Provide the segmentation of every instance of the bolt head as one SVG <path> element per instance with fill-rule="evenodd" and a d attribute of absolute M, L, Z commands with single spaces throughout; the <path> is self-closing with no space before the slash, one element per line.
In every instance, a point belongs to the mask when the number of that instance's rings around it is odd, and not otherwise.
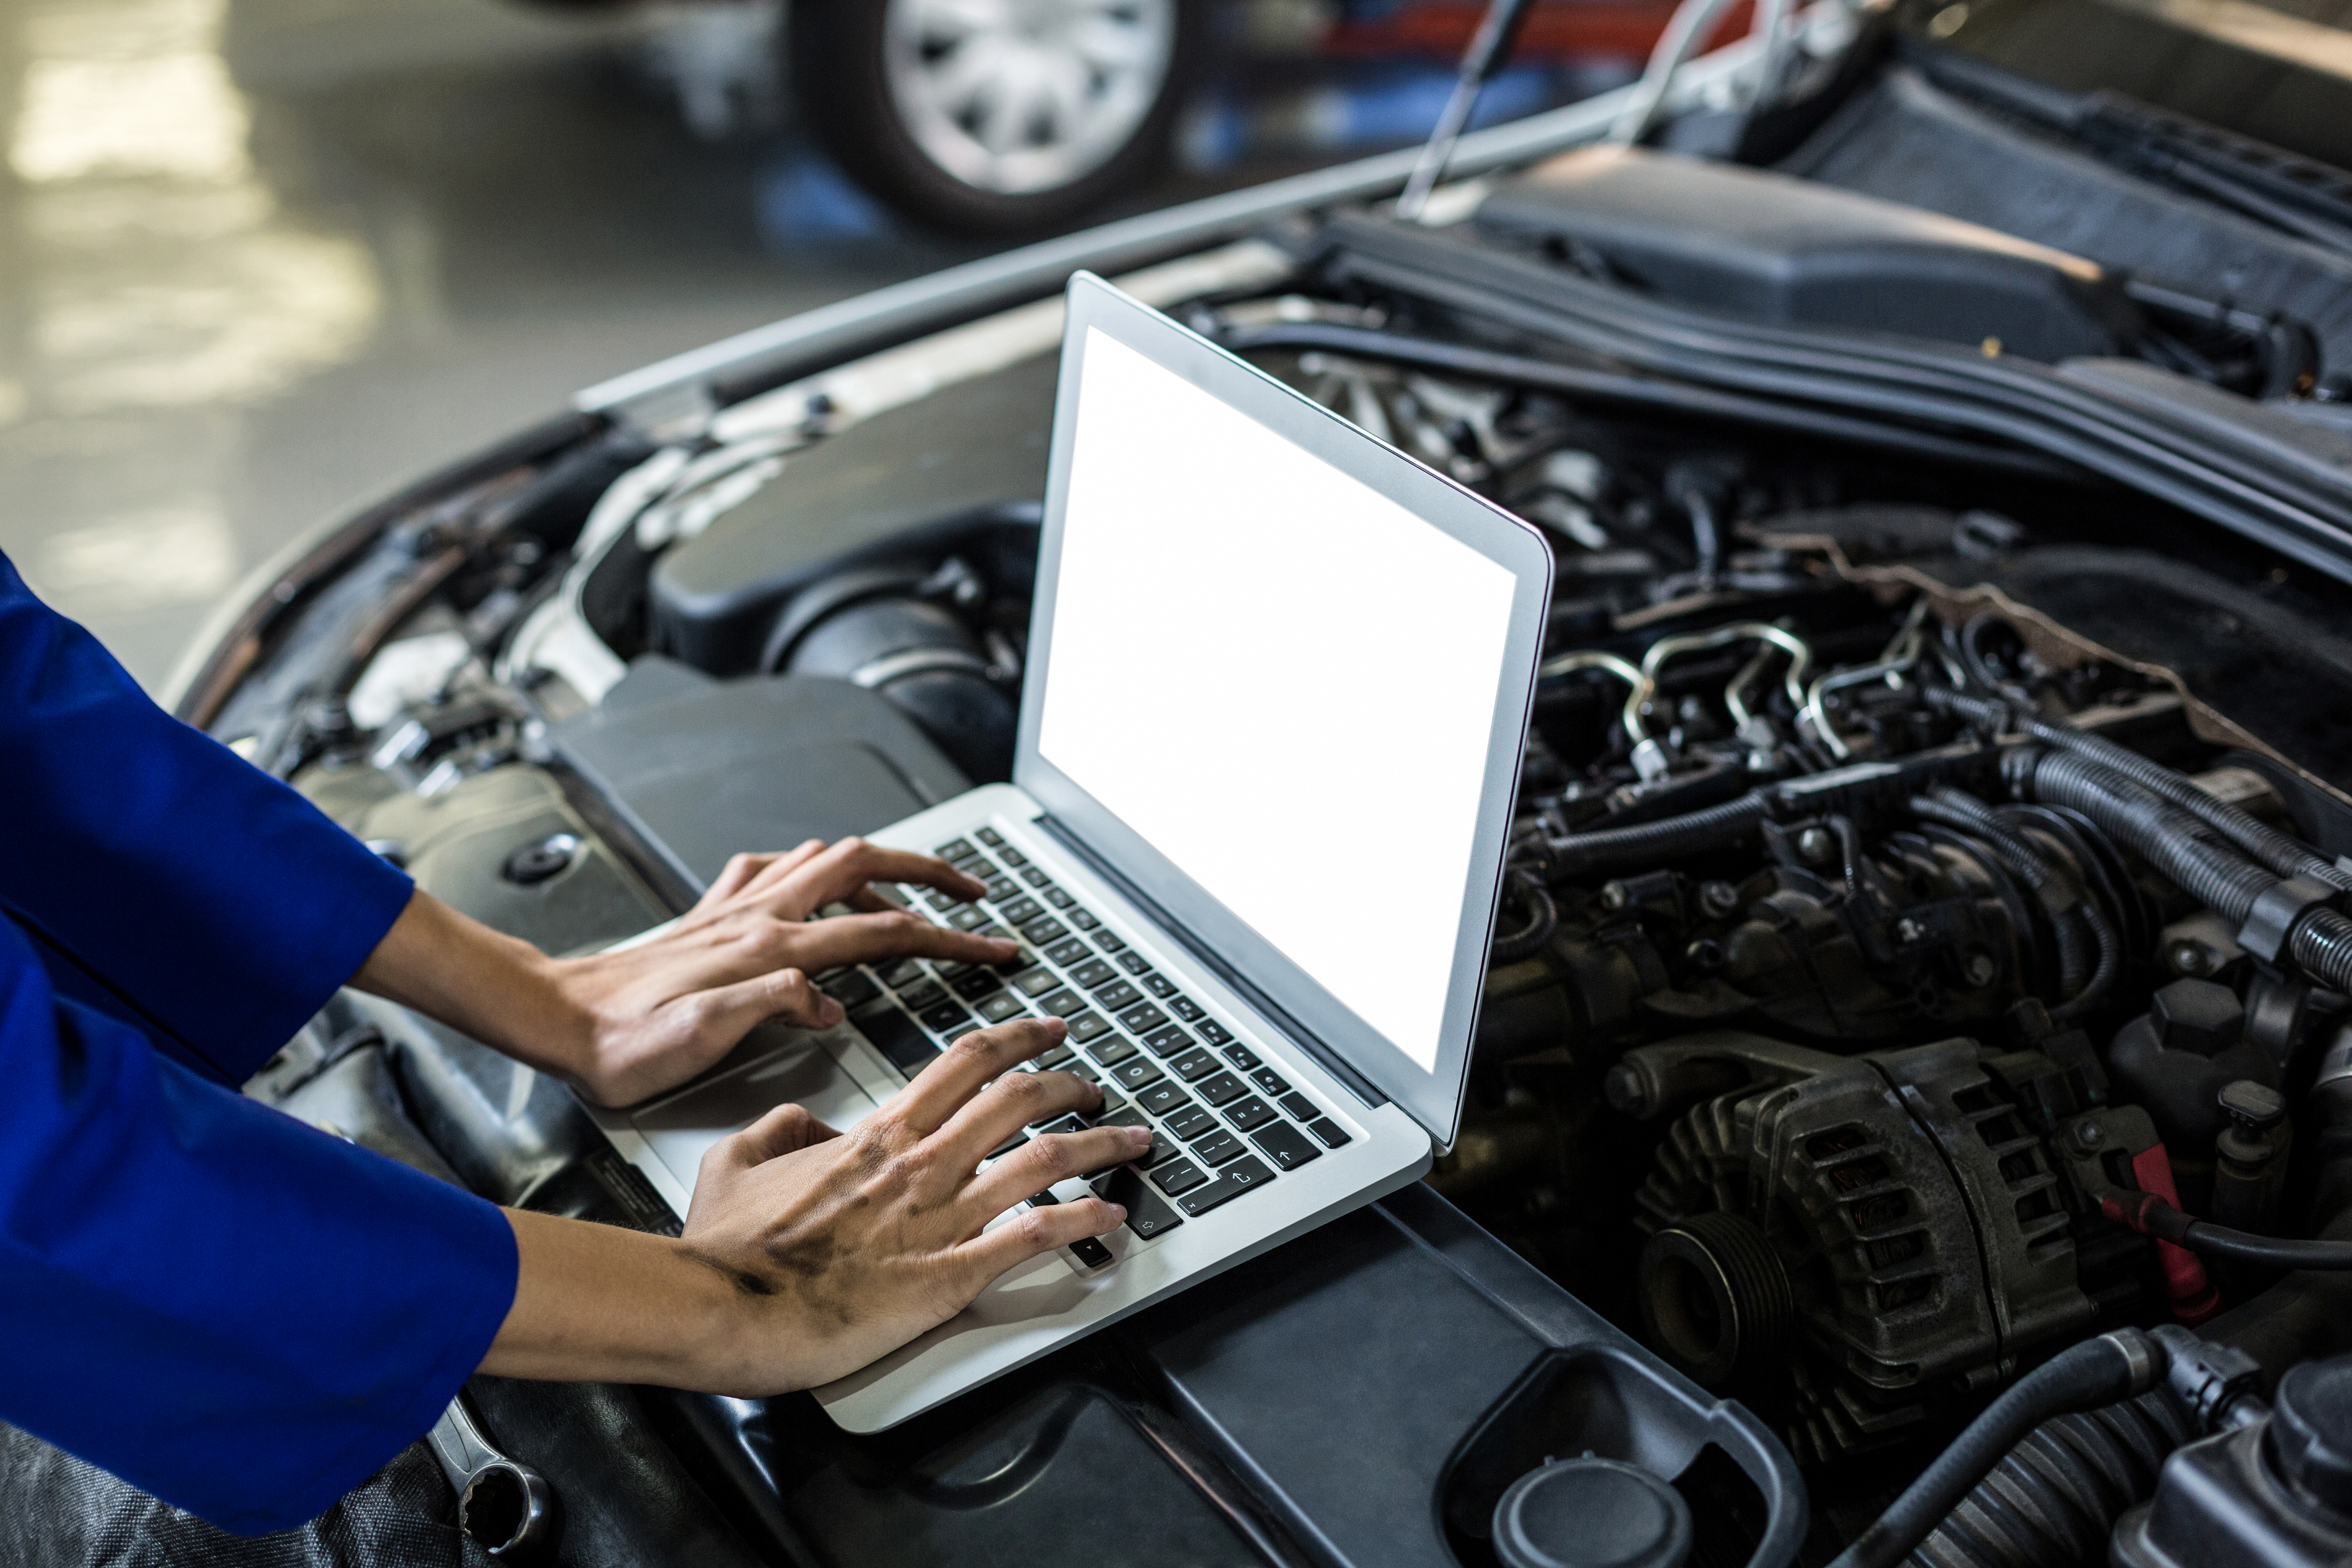
<path fill-rule="evenodd" d="M 1971 953 L 1964 960 L 1962 973 L 1968 984 L 1972 986 L 1980 988 L 1990 984 L 1998 977 L 1999 966 L 1991 955 L 1980 952 Z"/>
<path fill-rule="evenodd" d="M 1727 918 L 1737 910 L 1740 902 L 1738 888 L 1727 880 L 1715 879 L 1705 882 L 1699 889 L 1700 905 L 1705 913 L 1714 918 Z"/>
<path fill-rule="evenodd" d="M 1602 908 L 1612 912 L 1622 910 L 1626 908 L 1630 900 L 1629 891 L 1621 881 L 1612 880 L 1603 886 L 1600 892 L 1600 901 Z"/>
<path fill-rule="evenodd" d="M 2077 1150 L 2085 1153 L 2095 1152 L 2103 1148 L 2106 1141 L 2105 1130 L 2097 1121 L 2085 1120 L 2075 1122 L 2070 1130 L 2070 1140 Z"/>
<path fill-rule="evenodd" d="M 1801 857 L 1812 864 L 1825 864 L 1836 855 L 1838 847 L 1835 837 L 1824 827 L 1813 826 L 1803 829 L 1797 837 L 1796 847 Z"/>
<path fill-rule="evenodd" d="M 2167 954 L 2167 965 L 2177 974 L 2190 977 L 2202 977 L 2210 973 L 2214 967 L 2213 960 L 2216 955 L 2203 943 L 2191 940 L 2184 940 L 2173 943 Z"/>

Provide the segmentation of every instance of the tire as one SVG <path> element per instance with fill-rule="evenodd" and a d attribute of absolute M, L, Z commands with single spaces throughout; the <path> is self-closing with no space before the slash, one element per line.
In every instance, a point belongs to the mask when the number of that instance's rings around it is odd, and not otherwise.
<path fill-rule="evenodd" d="M 884 201 L 927 225 L 968 235 L 1007 236 L 1053 227 L 1132 187 L 1164 163 L 1181 110 L 1211 44 L 1213 0 L 794 0 L 790 8 L 789 67 L 803 120 L 813 135 L 850 174 Z M 978 62 L 960 84 L 948 74 L 959 57 Z"/>

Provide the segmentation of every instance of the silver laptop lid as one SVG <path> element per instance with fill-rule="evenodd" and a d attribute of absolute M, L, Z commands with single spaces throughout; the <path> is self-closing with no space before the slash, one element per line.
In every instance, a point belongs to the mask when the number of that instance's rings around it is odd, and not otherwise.
<path fill-rule="evenodd" d="M 1550 589 L 1551 552 L 1536 530 L 1097 278 L 1081 272 L 1071 280 L 1014 780 L 1076 837 L 1323 1046 L 1450 1146 L 1457 1128 Z"/>

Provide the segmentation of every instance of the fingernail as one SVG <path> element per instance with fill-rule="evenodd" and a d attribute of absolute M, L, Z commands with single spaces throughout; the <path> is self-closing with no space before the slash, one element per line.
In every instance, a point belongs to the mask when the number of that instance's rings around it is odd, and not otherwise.
<path fill-rule="evenodd" d="M 1127 1217 L 1128 1211 L 1122 1205 L 1111 1204 L 1110 1208 L 1116 1223 L 1123 1223 Z"/>
<path fill-rule="evenodd" d="M 1148 1145 L 1152 1136 L 1152 1131 L 1148 1128 L 1135 1127 L 1125 1129 L 1129 1135 L 1128 1141 L 1132 1144 L 1139 1147 Z"/>

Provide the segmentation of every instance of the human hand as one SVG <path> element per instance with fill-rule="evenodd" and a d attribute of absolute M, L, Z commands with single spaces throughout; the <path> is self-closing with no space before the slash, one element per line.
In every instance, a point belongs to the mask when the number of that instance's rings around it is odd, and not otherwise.
<path fill-rule="evenodd" d="M 978 1163 L 1024 1126 L 1100 1105 L 1101 1089 L 1066 1072 L 1011 1072 L 1012 1066 L 1050 1049 L 1064 1035 L 1060 1021 L 1026 1019 L 963 1036 L 894 1099 L 848 1133 L 836 1132 L 797 1106 L 782 1106 L 709 1150 L 703 1159 L 682 1239 L 689 1254 L 726 1281 L 739 1314 L 713 1387 L 751 1398 L 824 1383 L 860 1368 L 961 1311 L 992 1280 L 1026 1259 L 1123 1224 L 1126 1210 L 1097 1197 L 1029 1210 L 982 1234 L 997 1215 L 1059 1181 L 1134 1159 L 1150 1144 L 1149 1130 L 1114 1126 L 1035 1137 L 982 1173 Z"/>
<path fill-rule="evenodd" d="M 726 1055 L 755 1025 L 771 1018 L 807 1027 L 827 1027 L 842 1020 L 841 1005 L 814 988 L 809 977 L 841 964 L 913 955 L 990 964 L 1018 956 L 1018 943 L 984 939 L 933 923 L 892 903 L 873 889 L 875 882 L 914 883 L 976 900 L 984 887 L 940 859 L 850 838 L 829 846 L 814 839 L 787 853 L 736 856 L 693 909 L 661 936 L 629 948 L 558 963 L 554 978 L 576 1044 L 568 1076 L 600 1104 L 630 1104 L 685 1081 Z M 812 921 L 812 912 L 835 902 L 849 904 L 855 914 Z"/>
<path fill-rule="evenodd" d="M 696 906 L 661 935 L 625 949 L 569 960 L 551 960 L 527 942 L 494 931 L 419 890 L 351 984 L 436 1017 L 520 1060 L 563 1078 L 603 1105 L 628 1105 L 686 1081 L 722 1058 L 756 1025 L 771 1017 L 813 1028 L 840 1022 L 840 1005 L 814 988 L 809 976 L 837 965 L 910 955 L 993 964 L 1015 957 L 1020 946 L 936 925 L 887 901 L 873 883 L 912 883 L 976 899 L 984 887 L 940 859 L 850 838 L 829 846 L 813 840 L 787 853 L 736 856 Z M 813 921 L 811 913 L 836 902 L 850 905 L 853 914 Z"/>

